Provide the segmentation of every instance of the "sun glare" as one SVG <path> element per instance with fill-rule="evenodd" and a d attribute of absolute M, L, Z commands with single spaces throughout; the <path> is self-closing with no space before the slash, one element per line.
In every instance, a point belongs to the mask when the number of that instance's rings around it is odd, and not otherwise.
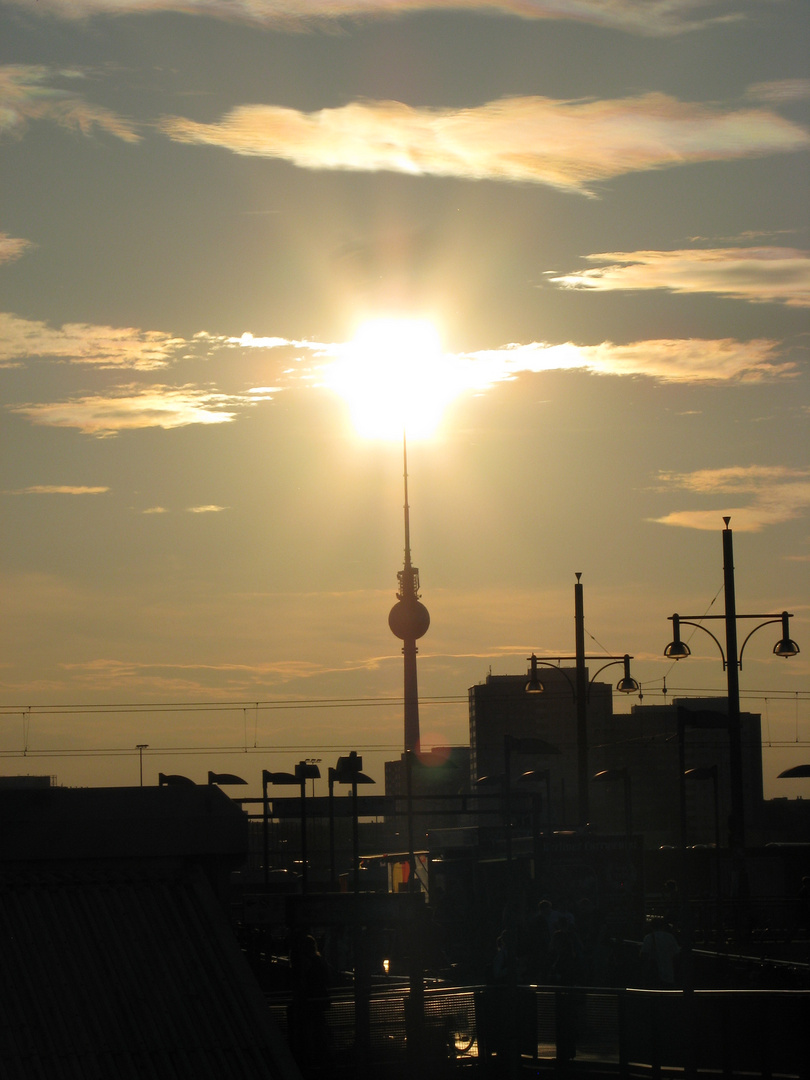
<path fill-rule="evenodd" d="M 452 364 L 443 356 L 438 331 L 428 320 L 399 318 L 382 318 L 365 322 L 325 373 L 325 383 L 347 402 L 356 431 L 364 437 L 383 439 L 399 439 L 405 430 L 410 438 L 426 438 L 436 431 L 446 407 L 462 390 Z"/>

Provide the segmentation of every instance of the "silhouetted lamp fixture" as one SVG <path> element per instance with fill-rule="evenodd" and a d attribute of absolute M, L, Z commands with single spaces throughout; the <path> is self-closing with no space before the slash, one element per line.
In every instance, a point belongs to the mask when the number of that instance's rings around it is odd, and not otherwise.
<path fill-rule="evenodd" d="M 184 775 L 176 774 L 165 774 L 161 772 L 158 776 L 158 782 L 159 786 L 196 786 L 194 781 Z"/>
<path fill-rule="evenodd" d="M 708 634 L 718 647 L 727 679 L 727 722 L 729 737 L 730 812 L 729 821 L 729 841 L 731 849 L 738 853 L 745 849 L 745 794 L 744 790 L 739 678 L 745 646 L 754 633 L 765 626 L 781 622 L 782 636 L 773 649 L 775 655 L 787 658 L 798 655 L 799 647 L 789 636 L 790 612 L 743 614 L 737 613 L 733 552 L 733 535 L 730 526 L 730 516 L 724 516 L 722 537 L 725 611 L 721 614 L 706 614 L 681 617 L 677 614 L 670 616 L 673 626 L 673 639 L 663 652 L 667 658 L 677 660 L 690 655 L 690 649 L 680 638 L 680 624 L 691 626 Z M 724 622 L 726 645 L 725 652 L 720 641 L 703 623 L 712 619 Z M 737 622 L 741 619 L 758 621 L 738 649 Z"/>
<path fill-rule="evenodd" d="M 667 646 L 664 651 L 664 655 L 670 659 L 677 660 L 685 658 L 691 655 L 691 651 L 688 645 L 680 640 L 680 618 L 677 613 L 672 615 L 673 627 L 673 640 Z"/>
<path fill-rule="evenodd" d="M 789 635 L 789 614 L 786 610 L 781 613 L 782 627 L 782 638 L 774 645 L 773 652 L 778 657 L 789 658 L 798 655 L 800 651 L 799 647 L 796 642 L 791 639 Z"/>
<path fill-rule="evenodd" d="M 354 893 L 359 892 L 359 830 L 357 790 L 358 785 L 375 783 L 374 779 L 362 772 L 363 758 L 353 750 L 349 755 L 339 757 L 335 768 L 329 767 L 328 773 L 330 820 L 330 874 L 333 882 L 335 878 L 334 827 L 333 801 L 334 783 L 351 784 L 352 812 L 352 849 L 353 883 Z"/>
<path fill-rule="evenodd" d="M 787 769 L 778 774 L 778 778 L 805 778 L 810 777 L 810 764 L 804 763 Z"/>
<path fill-rule="evenodd" d="M 609 663 L 600 668 L 591 679 L 590 684 L 607 667 L 617 663 L 624 663 L 624 675 L 616 685 L 616 691 L 628 694 L 639 692 L 639 684 L 632 676 L 630 672 L 630 655 L 625 653 L 623 657 L 611 659 Z M 539 677 L 538 667 L 541 665 L 560 670 L 554 662 L 539 660 L 536 655 L 532 654 L 530 661 L 529 679 L 525 687 L 525 692 L 529 694 L 539 694 L 544 692 L 544 687 Z M 576 659 L 575 657 L 557 659 Z M 592 656 L 586 659 L 594 659 Z"/>
<path fill-rule="evenodd" d="M 262 773 L 263 799 L 263 846 L 264 880 L 266 886 L 269 881 L 269 840 L 268 785 L 291 785 L 299 783 L 294 774 L 287 772 L 274 772 L 264 769 Z"/>
<path fill-rule="evenodd" d="M 628 838 L 632 835 L 631 781 L 629 771 L 625 766 L 601 771 L 593 775 L 592 780 L 598 782 L 622 781 L 624 789 L 625 828 Z"/>
<path fill-rule="evenodd" d="M 209 770 L 208 775 L 208 785 L 246 785 L 247 781 L 237 775 L 230 773 L 216 773 Z"/>

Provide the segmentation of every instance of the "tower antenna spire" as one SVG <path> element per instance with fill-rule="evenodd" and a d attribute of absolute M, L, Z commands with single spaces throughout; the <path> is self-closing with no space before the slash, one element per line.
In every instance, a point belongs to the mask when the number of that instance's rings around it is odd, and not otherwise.
<path fill-rule="evenodd" d="M 426 633 L 430 624 L 430 618 L 427 608 L 419 601 L 419 571 L 411 562 L 407 453 L 407 433 L 403 430 L 404 503 L 404 537 L 405 541 L 403 569 L 397 573 L 398 583 L 397 602 L 389 613 L 389 626 L 393 634 L 403 641 L 404 673 L 404 749 L 419 753 L 420 741 L 416 655 L 417 651 L 416 641 Z"/>

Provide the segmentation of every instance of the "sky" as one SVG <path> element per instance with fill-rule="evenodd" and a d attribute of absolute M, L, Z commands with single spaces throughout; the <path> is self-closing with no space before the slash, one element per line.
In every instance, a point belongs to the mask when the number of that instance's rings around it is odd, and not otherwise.
<path fill-rule="evenodd" d="M 739 616 L 791 612 L 791 634 L 803 652 L 786 662 L 771 655 L 780 627 L 767 625 L 746 642 L 740 679 L 743 709 L 762 714 L 765 795 L 810 798 L 810 781 L 776 779 L 781 769 L 810 760 L 810 317 L 810 4 L 797 0 L 0 0 L 0 481 L 1 533 L 0 774 L 50 774 L 65 786 L 138 784 L 142 743 L 144 784 L 167 772 L 205 782 L 208 770 L 235 772 L 259 795 L 262 769 L 283 770 L 310 756 L 326 767 L 353 748 L 381 786 L 383 762 L 402 752 L 402 652 L 387 623 L 404 557 L 402 426 L 407 423 L 410 540 L 432 626 L 418 645 L 423 746 L 468 743 L 467 689 L 492 674 L 522 674 L 530 657 L 572 656 L 575 574 L 582 573 L 588 656 L 631 656 L 645 705 L 725 691 L 721 652 L 706 633 L 685 626 L 693 656 L 677 665 L 663 657 L 675 612 L 695 618 L 723 612 L 722 517 L 731 515 Z M 739 619 L 740 643 L 762 619 Z M 640 702 L 616 694 L 617 712 Z"/>

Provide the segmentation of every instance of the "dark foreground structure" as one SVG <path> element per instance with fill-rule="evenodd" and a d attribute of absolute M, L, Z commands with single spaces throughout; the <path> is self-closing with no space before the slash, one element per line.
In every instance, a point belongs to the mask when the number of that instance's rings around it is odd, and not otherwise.
<path fill-rule="evenodd" d="M 54 789 L 0 792 L 0 1075 L 5 1080 L 107 1080 L 153 1078 L 157 1080 L 293 1080 L 300 1075 L 228 924 L 223 899 L 230 871 L 243 861 L 247 841 L 245 816 L 218 788 Z"/>

